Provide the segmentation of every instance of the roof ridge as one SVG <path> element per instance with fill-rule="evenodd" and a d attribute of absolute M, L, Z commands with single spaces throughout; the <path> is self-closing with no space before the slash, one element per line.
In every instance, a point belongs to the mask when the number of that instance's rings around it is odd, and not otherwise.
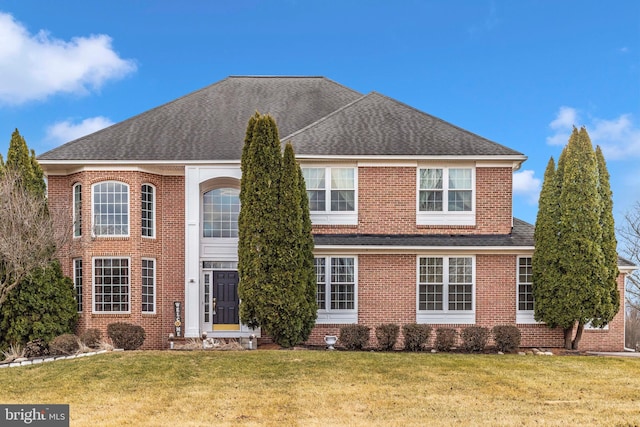
<path fill-rule="evenodd" d="M 315 126 L 316 126 L 341 112 L 346 109 L 370 96 L 374 92 L 370 92 L 367 94 L 363 95 L 359 98 L 335 110 L 329 114 L 302 128 L 282 138 L 281 137 L 281 141 L 291 138 Z M 354 91 L 356 93 L 360 92 Z"/>

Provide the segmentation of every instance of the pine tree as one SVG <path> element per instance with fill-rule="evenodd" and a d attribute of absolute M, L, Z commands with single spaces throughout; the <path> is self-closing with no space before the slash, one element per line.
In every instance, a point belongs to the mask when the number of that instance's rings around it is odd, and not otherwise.
<path fill-rule="evenodd" d="M 592 325 L 595 327 L 603 326 L 611 321 L 620 308 L 620 295 L 617 285 L 617 278 L 619 274 L 618 266 L 617 241 L 615 233 L 615 226 L 613 214 L 613 204 L 612 193 L 610 185 L 610 177 L 601 148 L 598 145 L 595 152 L 597 161 L 599 182 L 598 188 L 602 205 L 602 211 L 600 219 L 600 225 L 602 232 L 602 241 L 601 245 L 605 259 L 605 263 L 608 273 L 605 277 L 604 287 L 609 289 L 609 299 L 605 298 L 605 301 L 597 316 L 592 319 Z"/>
<path fill-rule="evenodd" d="M 238 268 L 240 279 L 238 292 L 241 300 L 240 315 L 242 322 L 253 327 L 262 327 L 275 342 L 285 347 L 290 347 L 306 340 L 315 322 L 315 275 L 313 267 L 313 244 L 306 192 L 301 171 L 295 160 L 292 146 L 288 144 L 282 157 L 276 123 L 270 116 L 261 116 L 257 113 L 249 120 L 241 162 L 242 174 L 240 199 L 241 207 L 239 221 Z"/>
<path fill-rule="evenodd" d="M 261 326 L 268 330 L 268 326 L 277 320 L 273 308 L 281 297 L 274 281 L 275 268 L 277 264 L 276 247 L 275 243 L 280 238 L 278 224 L 278 209 L 279 185 L 282 159 L 277 128 L 274 120 L 269 116 L 261 116 L 257 114 L 249 121 L 246 138 L 241 167 L 243 172 L 240 196 L 241 207 L 239 218 L 238 269 L 240 278 L 238 293 L 242 302 L 240 306 L 240 320 L 251 327 Z"/>
<path fill-rule="evenodd" d="M 610 189 L 603 157 L 600 166 L 586 129 L 574 129 L 568 143 L 562 153 L 554 172 L 552 159 L 548 165 L 540 197 L 539 209 L 534 236 L 535 248 L 533 263 L 533 286 L 536 320 L 543 321 L 550 327 L 560 327 L 564 329 L 565 349 L 578 348 L 584 326 L 589 322 L 599 327 L 609 322 L 618 311 L 618 303 L 612 299 L 620 299 L 614 284 L 617 273 L 617 255 L 615 251 L 615 237 L 612 233 L 613 220 Z M 576 334 L 573 338 L 573 331 L 577 324 Z"/>
<path fill-rule="evenodd" d="M 4 166 L 8 169 L 12 169 L 20 172 L 23 186 L 35 195 L 42 198 L 46 198 L 46 185 L 44 181 L 44 176 L 43 171 L 36 159 L 34 150 L 29 151 L 25 140 L 16 128 L 12 135 L 7 155 L 7 160 Z"/>

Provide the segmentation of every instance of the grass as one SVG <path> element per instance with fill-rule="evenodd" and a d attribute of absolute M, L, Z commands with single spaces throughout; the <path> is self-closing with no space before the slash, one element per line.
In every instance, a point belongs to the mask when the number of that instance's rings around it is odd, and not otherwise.
<path fill-rule="evenodd" d="M 586 425 L 629 426 L 640 425 L 640 359 L 607 358 L 580 356 L 543 357 L 539 356 L 356 352 L 263 350 L 235 352 L 170 352 L 150 351 L 120 352 L 38 365 L 0 370 L 3 403 L 70 404 L 71 426 L 160 426 L 241 425 L 306 426 L 371 425 L 400 426 L 425 425 Z"/>

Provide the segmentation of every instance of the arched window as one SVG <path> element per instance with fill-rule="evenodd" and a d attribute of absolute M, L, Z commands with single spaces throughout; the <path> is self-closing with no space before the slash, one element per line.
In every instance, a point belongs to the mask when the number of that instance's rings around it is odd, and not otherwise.
<path fill-rule="evenodd" d="M 129 236 L 129 185 L 120 182 L 108 181 L 98 183 L 93 185 L 93 234 L 96 236 Z"/>
<path fill-rule="evenodd" d="M 240 209 L 239 190 L 234 188 L 217 188 L 204 193 L 202 202 L 203 210 L 203 238 L 238 238 L 238 217 Z"/>

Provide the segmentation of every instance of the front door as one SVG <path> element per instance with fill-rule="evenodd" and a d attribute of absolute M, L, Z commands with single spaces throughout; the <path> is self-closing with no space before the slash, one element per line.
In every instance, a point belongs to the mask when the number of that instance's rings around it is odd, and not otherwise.
<path fill-rule="evenodd" d="M 212 309 L 213 330 L 240 330 L 239 315 L 239 301 L 237 288 L 239 280 L 237 271 L 213 271 Z"/>

